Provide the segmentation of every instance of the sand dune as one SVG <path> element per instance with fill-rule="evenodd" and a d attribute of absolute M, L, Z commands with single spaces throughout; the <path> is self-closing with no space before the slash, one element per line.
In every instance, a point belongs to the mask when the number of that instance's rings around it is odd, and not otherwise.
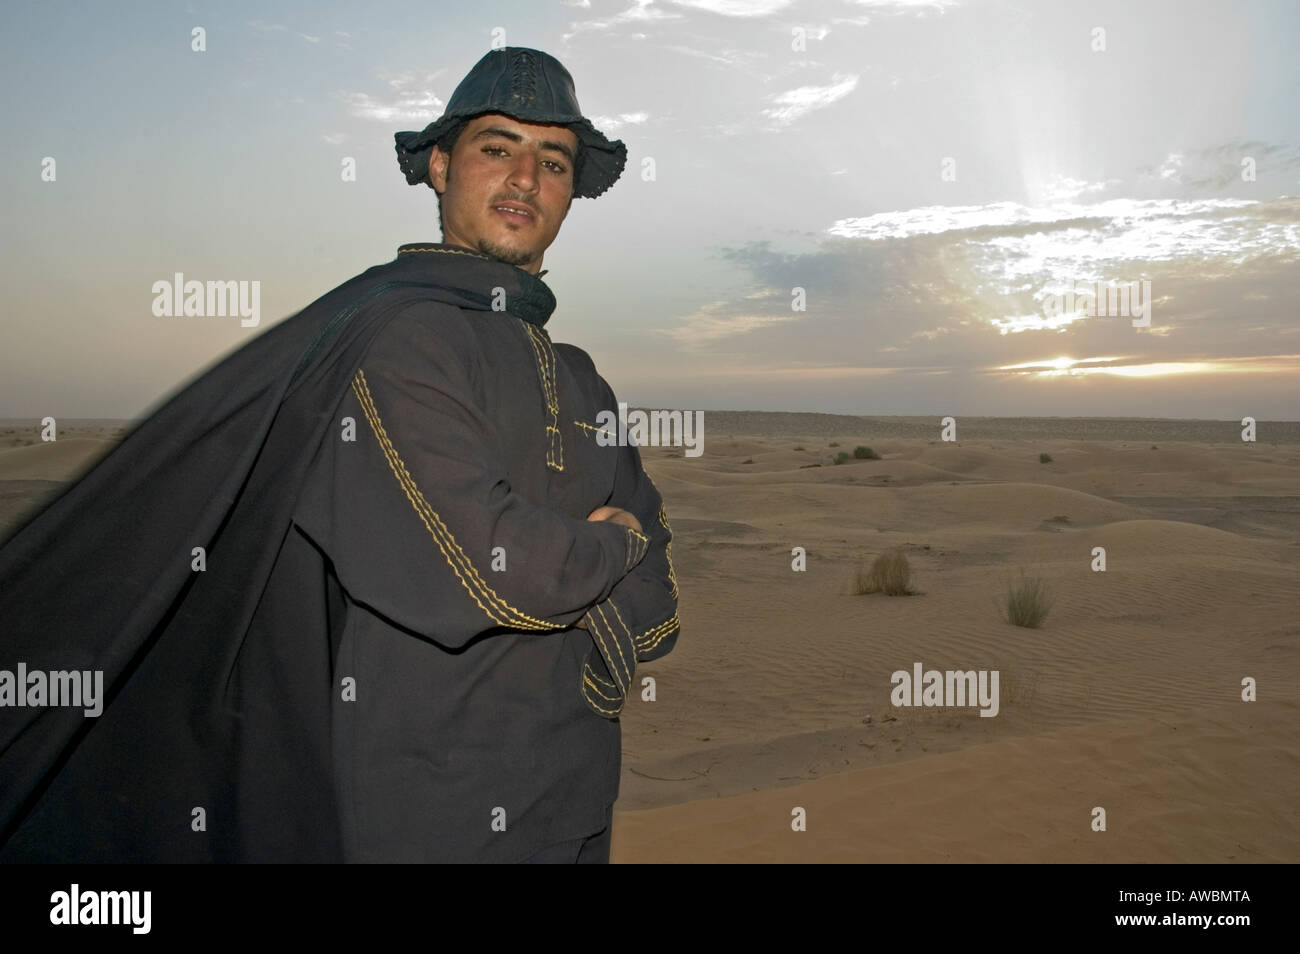
<path fill-rule="evenodd" d="M 115 447 L 119 427 L 85 426 L 73 429 L 89 436 L 73 436 L 50 442 L 39 442 L 37 428 L 0 428 L 0 541 L 5 540 L 21 520 L 48 502 L 68 481 L 73 480 L 103 454 Z"/>
<path fill-rule="evenodd" d="M 1036 736 L 1018 737 L 882 767 L 848 772 L 786 788 L 638 812 L 615 812 L 612 862 L 1093 862 L 1116 863 L 1293 862 L 1300 853 L 1300 814 L 1293 781 L 1300 770 L 1300 712 L 1292 701 L 1246 705 L 1232 704 L 1149 719 L 1108 722 Z M 792 831 L 792 812 L 797 806 L 806 812 L 806 831 Z M 1092 830 L 1093 808 L 1105 808 L 1106 831 Z"/>
<path fill-rule="evenodd" d="M 728 431 L 707 431 L 704 457 L 685 458 L 681 448 L 642 448 L 673 528 L 683 634 L 674 653 L 639 670 L 657 681 L 655 702 L 632 698 L 624 715 L 624 767 L 613 846 L 615 861 L 1300 861 L 1300 443 L 1295 425 L 1269 425 L 1292 443 L 1241 444 L 1233 427 L 1215 422 L 981 421 L 987 439 L 939 443 L 932 419 L 878 419 L 859 434 L 835 430 L 828 415 L 746 415 L 728 412 Z M 88 426 L 55 444 L 0 449 L 0 523 L 94 458 L 119 431 Z M 895 708 L 890 674 L 919 662 L 927 669 L 999 670 L 999 715 L 981 718 L 977 708 Z M 997 597 L 1021 570 L 1043 578 L 1056 599 L 1041 629 L 1020 628 L 1004 620 Z M 906 553 L 913 570 L 914 596 L 852 595 L 854 571 L 888 549 Z M 871 446 L 883 459 L 833 462 L 860 444 Z M 1258 680 L 1259 702 L 1240 701 L 1244 677 Z M 1094 805 L 1108 810 L 1107 832 L 1089 829 Z M 792 807 L 807 809 L 807 832 L 790 830 Z M 792 571 L 792 549 L 806 551 L 806 571 Z M 781 435 L 783 421 L 820 428 Z M 1105 549 L 1106 571 L 1092 569 L 1098 547 Z M 0 432 L 0 448 L 20 439 L 20 432 Z"/>
<path fill-rule="evenodd" d="M 657 679 L 657 701 L 633 700 L 625 717 L 625 768 L 614 845 L 614 860 L 1098 860 L 1300 860 L 1300 762 L 1295 755 L 1300 680 L 1300 447 L 1230 443 L 1011 440 L 956 443 L 834 434 L 706 440 L 706 455 L 692 460 L 667 447 L 642 450 L 673 522 L 684 634 L 674 654 L 642 668 Z M 890 675 L 917 662 L 934 669 L 999 669 L 1000 715 L 981 719 L 975 709 L 893 708 Z M 853 569 L 891 548 L 908 554 L 920 594 L 911 597 L 851 596 Z M 1006 623 L 994 599 L 1021 569 L 1044 578 L 1057 599 L 1041 630 Z M 1096 803 L 1124 822 L 1093 836 L 1087 814 Z M 833 464 L 834 454 L 869 445 L 884 458 Z M 1239 702 L 1244 675 L 1269 688 L 1258 703 Z M 809 802 L 809 831 L 790 831 L 790 807 Z M 807 550 L 807 572 L 791 571 L 791 548 Z M 1093 548 L 1106 548 L 1106 572 L 1092 571 Z"/>
<path fill-rule="evenodd" d="M 0 481 L 23 480 L 66 481 L 75 477 L 95 460 L 116 445 L 115 441 L 92 438 L 67 438 L 0 450 Z"/>

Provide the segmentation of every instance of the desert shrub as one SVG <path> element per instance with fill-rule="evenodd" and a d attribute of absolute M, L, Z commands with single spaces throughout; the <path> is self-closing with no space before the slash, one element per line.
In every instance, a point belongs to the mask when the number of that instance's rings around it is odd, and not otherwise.
<path fill-rule="evenodd" d="M 905 554 L 894 551 L 878 555 L 869 568 L 859 567 L 855 578 L 854 594 L 859 595 L 880 592 L 890 596 L 911 595 L 915 592 L 910 588 L 910 565 Z"/>
<path fill-rule="evenodd" d="M 1054 599 L 1045 581 L 1038 577 L 1026 577 L 1022 572 L 1018 580 L 1008 584 L 1005 599 L 1005 619 L 1014 625 L 1031 628 L 1039 628 L 1049 612 Z"/>

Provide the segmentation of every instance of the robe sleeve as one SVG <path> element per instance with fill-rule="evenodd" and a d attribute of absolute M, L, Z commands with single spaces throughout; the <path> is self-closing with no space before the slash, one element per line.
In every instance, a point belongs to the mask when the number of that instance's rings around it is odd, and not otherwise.
<path fill-rule="evenodd" d="M 591 521 L 527 501 L 512 488 L 500 450 L 511 437 L 508 423 L 491 420 L 475 395 L 471 350 L 480 346 L 459 319 L 422 306 L 395 317 L 374 340 L 338 411 L 344 434 L 350 417 L 356 432 L 323 458 L 331 469 L 314 499 L 305 499 L 296 520 L 305 532 L 325 551 L 348 595 L 395 623 L 448 647 L 459 647 L 487 629 L 546 631 L 568 629 L 647 555 L 648 536 L 617 524 Z"/>
<path fill-rule="evenodd" d="M 632 686 L 636 663 L 652 661 L 669 653 L 675 647 L 679 634 L 677 582 L 671 559 L 672 534 L 661 495 L 643 466 L 637 446 L 620 447 L 613 494 L 607 504 L 631 511 L 637 518 L 649 538 L 648 552 L 642 561 L 615 586 L 608 596 L 591 607 L 583 619 L 604 667 L 585 666 L 581 691 L 590 706 L 606 718 L 619 712 Z M 610 390 L 610 407 L 618 407 Z"/>

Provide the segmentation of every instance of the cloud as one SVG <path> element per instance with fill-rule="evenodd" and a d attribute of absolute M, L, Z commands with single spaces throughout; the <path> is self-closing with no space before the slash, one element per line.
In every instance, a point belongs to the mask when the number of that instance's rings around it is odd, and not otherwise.
<path fill-rule="evenodd" d="M 792 6 L 794 0 L 670 0 L 675 5 L 725 16 L 745 18 L 759 18 L 771 16 Z"/>
<path fill-rule="evenodd" d="M 786 310 L 782 313 L 763 313 L 744 310 L 746 306 L 742 303 L 720 301 L 705 304 L 694 314 L 681 319 L 679 326 L 667 329 L 656 329 L 656 333 L 678 342 L 689 350 L 699 349 L 725 339 L 748 334 L 758 329 L 798 320 L 800 316 L 789 310 L 789 302 L 786 298 L 783 303 Z M 770 298 L 770 293 L 764 292 L 750 298 Z"/>
<path fill-rule="evenodd" d="M 390 89 L 385 96 L 375 96 L 362 92 L 345 93 L 342 98 L 354 116 L 389 123 L 412 123 L 424 126 L 438 118 L 445 109 L 445 102 L 432 92 L 434 81 L 445 70 L 427 71 L 413 69 L 394 74 L 386 74 L 382 77 Z"/>
<path fill-rule="evenodd" d="M 315 44 L 320 42 L 321 37 L 294 31 L 282 24 L 268 23 L 259 19 L 257 20 L 248 21 L 247 25 L 255 31 L 260 33 L 273 32 L 281 32 L 292 33 L 307 42 Z"/>
<path fill-rule="evenodd" d="M 946 9 L 959 5 L 957 0 L 850 0 L 855 6 L 864 7 L 881 14 L 928 13 L 944 13 Z"/>
<path fill-rule="evenodd" d="M 1164 312 L 1162 298 L 1171 283 L 1191 277 L 1231 279 L 1249 264 L 1295 262 L 1300 256 L 1300 199 L 1283 199 L 1268 203 L 1235 199 L 1167 200 L 1114 199 L 1094 204 L 1058 203 L 1038 208 L 1007 202 L 978 206 L 930 207 L 841 220 L 828 228 L 828 234 L 877 244 L 931 237 L 951 275 L 960 275 L 974 309 L 988 325 L 1003 333 L 1062 330 L 1085 318 L 1081 307 L 1055 311 L 1045 308 L 1049 296 L 1063 296 L 1082 284 L 1151 281 L 1158 311 Z"/>
<path fill-rule="evenodd" d="M 855 6 L 867 8 L 879 16 L 900 16 L 907 15 L 924 16 L 933 14 L 944 15 L 948 9 L 959 5 L 958 0 L 850 0 Z M 873 17 L 863 14 L 854 16 L 830 18 L 832 23 L 853 26 L 866 26 L 873 22 Z"/>
<path fill-rule="evenodd" d="M 612 16 L 574 22 L 570 26 L 570 30 L 561 37 L 562 41 L 567 43 L 571 38 L 582 33 L 609 31 L 625 25 L 636 25 L 686 19 L 683 14 L 669 11 L 654 5 L 654 0 L 633 0 L 633 5 L 625 10 Z"/>
<path fill-rule="evenodd" d="M 1300 170 L 1300 147 L 1286 146 L 1254 140 L 1235 140 L 1211 147 L 1169 153 L 1157 166 L 1141 168 L 1140 175 L 1143 179 L 1200 190 L 1220 191 L 1243 182 L 1243 160 L 1251 160 L 1256 177 L 1267 175 L 1290 175 Z"/>
<path fill-rule="evenodd" d="M 1082 197 L 1097 197 L 1117 186 L 1122 184 L 1122 180 L 1114 178 L 1098 182 L 1090 183 L 1084 180 L 1058 175 L 1039 190 L 1040 197 L 1050 202 L 1064 202 Z"/>
<path fill-rule="evenodd" d="M 770 364 L 820 369 L 813 378 L 851 380 L 868 370 L 893 369 L 915 375 L 948 372 L 1016 378 L 1085 377 L 1139 379 L 1224 373 L 1294 374 L 1299 367 L 1300 333 L 1294 303 L 1300 296 L 1300 197 L 1271 200 L 1113 200 L 1034 207 L 1013 202 L 903 210 L 836 222 L 810 251 L 786 252 L 762 241 L 724 250 L 721 258 L 742 269 L 757 292 L 745 299 L 712 302 L 666 334 L 719 365 L 742 369 Z M 1150 280 L 1152 326 L 1135 329 L 1131 317 L 1064 315 L 1052 320 L 1042 305 L 1046 294 L 1079 281 L 1126 282 Z M 795 286 L 806 289 L 807 310 L 790 321 L 789 293 Z"/>
<path fill-rule="evenodd" d="M 706 60 L 730 69 L 750 64 L 762 55 L 757 49 L 741 50 L 733 48 L 722 48 L 703 50 L 681 45 L 670 45 L 664 45 L 663 49 Z"/>
<path fill-rule="evenodd" d="M 648 121 L 649 113 L 642 112 L 624 113 L 615 116 L 595 115 L 588 117 L 595 127 L 606 133 L 615 131 L 630 125 L 642 125 Z"/>
<path fill-rule="evenodd" d="M 829 85 L 821 86 L 804 86 L 774 95 L 771 99 L 773 106 L 762 111 L 762 115 L 769 119 L 778 127 L 788 126 L 808 113 L 825 108 L 844 98 L 856 88 L 859 78 L 857 74 L 846 75 L 836 74 Z"/>
<path fill-rule="evenodd" d="M 1100 357 L 1076 360 L 1068 357 L 1003 366 L 994 370 L 1017 376 L 1038 377 L 1053 377 L 1103 375 L 1137 378 L 1190 374 L 1223 373 L 1247 374 L 1276 373 L 1294 374 L 1300 371 L 1300 354 L 1256 355 L 1183 361 L 1145 362 L 1127 357 Z"/>

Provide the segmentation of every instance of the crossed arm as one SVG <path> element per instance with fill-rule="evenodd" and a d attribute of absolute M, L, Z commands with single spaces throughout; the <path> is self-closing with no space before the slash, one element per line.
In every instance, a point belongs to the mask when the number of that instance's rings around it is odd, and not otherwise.
<path fill-rule="evenodd" d="M 477 346 L 459 322 L 412 308 L 393 320 L 372 346 L 341 405 L 340 418 L 355 418 L 355 440 L 342 440 L 327 458 L 331 469 L 301 500 L 295 520 L 329 555 L 341 582 L 353 597 L 396 624 L 450 647 L 460 646 L 493 627 L 540 632 L 568 629 L 604 600 L 648 552 L 648 536 L 622 520 L 587 520 L 530 503 L 512 488 L 499 449 L 504 438 L 477 401 L 466 356 Z"/>
<path fill-rule="evenodd" d="M 631 689 L 636 663 L 655 660 L 673 650 L 680 632 L 677 611 L 677 583 L 671 560 L 671 533 L 661 495 L 643 467 L 639 451 L 635 446 L 622 447 L 610 504 L 633 517 L 650 540 L 645 558 L 615 585 L 610 594 L 594 604 L 577 624 L 587 629 L 603 664 L 604 673 L 589 660 L 584 670 L 582 691 L 589 705 L 607 718 L 619 714 Z M 610 407 L 617 407 L 610 390 Z M 598 519 L 599 509 L 588 519 Z"/>
<path fill-rule="evenodd" d="M 473 375 L 465 357 L 477 343 L 465 339 L 463 324 L 412 308 L 393 320 L 371 347 L 344 400 L 339 416 L 355 418 L 356 440 L 342 442 L 329 457 L 331 472 L 303 498 L 295 520 L 329 555 L 341 582 L 355 599 L 396 624 L 455 649 L 492 627 L 545 632 L 580 626 L 591 635 L 592 651 L 583 669 L 581 690 L 590 707 L 607 718 L 618 714 L 627 698 L 636 664 L 661 657 L 673 649 L 678 635 L 677 587 L 670 556 L 671 533 L 661 497 L 645 470 L 636 446 L 619 447 L 614 486 L 608 502 L 584 519 L 532 504 L 512 489 L 499 448 L 503 437 L 474 397 Z M 602 381 L 610 407 L 618 407 L 611 389 Z"/>

